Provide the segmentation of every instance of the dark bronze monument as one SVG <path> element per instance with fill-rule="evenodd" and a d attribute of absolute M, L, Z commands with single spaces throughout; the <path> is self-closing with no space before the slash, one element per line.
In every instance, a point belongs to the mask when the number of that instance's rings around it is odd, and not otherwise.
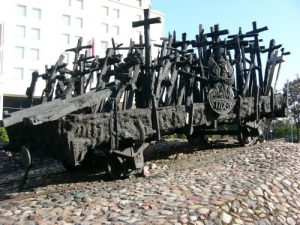
<path fill-rule="evenodd" d="M 257 28 L 256 22 L 253 22 L 253 29 L 245 34 L 241 30 L 235 35 L 229 35 L 229 30 L 221 30 L 217 24 L 206 33 L 200 24 L 198 35 L 192 40 L 188 40 L 187 34 L 183 33 L 180 41 L 175 33 L 166 38 L 162 38 L 162 44 L 154 46 L 160 48 L 159 56 L 151 58 L 150 28 L 151 24 L 160 22 L 160 18 L 149 18 L 149 10 L 144 10 L 145 20 L 131 23 L 133 27 L 144 26 L 144 38 L 140 38 L 138 43 L 131 41 L 129 47 L 115 44 L 112 39 L 112 48 L 108 48 L 104 59 L 97 56 L 87 57 L 87 50 L 93 46 L 82 46 L 82 39 L 79 39 L 76 48 L 65 50 L 75 52 L 75 57 L 72 70 L 68 70 L 61 55 L 55 64 L 46 70 L 44 74 L 33 73 L 32 82 L 26 93 L 28 97 L 28 108 L 10 114 L 2 121 L 10 136 L 11 144 L 18 148 L 24 148 L 57 158 L 68 168 L 87 163 L 97 162 L 98 157 L 104 159 L 108 173 L 112 176 L 121 176 L 133 171 L 141 171 L 144 165 L 143 152 L 149 144 L 160 140 L 162 136 L 177 133 L 185 134 L 191 143 L 201 145 L 206 134 L 228 134 L 237 135 L 242 145 L 253 144 L 263 139 L 263 120 L 286 116 L 286 100 L 284 96 L 274 92 L 280 66 L 283 61 L 283 56 L 289 54 L 272 40 L 268 48 L 261 46 L 260 32 L 267 31 L 267 27 Z M 35 84 L 38 78 L 44 79 L 46 83 L 39 105 L 32 106 Z M 267 53 L 266 65 L 263 69 L 261 55 Z M 90 89 L 94 76 L 97 80 L 95 87 Z M 224 131 L 226 125 L 231 128 Z"/>

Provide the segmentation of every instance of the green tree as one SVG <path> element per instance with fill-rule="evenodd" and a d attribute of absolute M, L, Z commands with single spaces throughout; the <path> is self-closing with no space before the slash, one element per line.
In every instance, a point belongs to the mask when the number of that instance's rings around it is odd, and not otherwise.
<path fill-rule="evenodd" d="M 274 129 L 276 139 L 277 138 L 286 138 L 287 136 L 291 136 L 292 133 L 290 125 L 289 120 L 285 119 L 279 119 L 274 121 L 273 120 L 272 126 Z M 295 130 L 294 131 L 295 133 Z"/>
<path fill-rule="evenodd" d="M 288 93 L 288 100 L 289 112 L 292 119 L 296 127 L 297 137 L 298 141 L 299 139 L 300 118 L 300 79 L 299 75 L 297 75 L 295 80 L 289 82 L 288 85 L 286 84 L 284 88 L 284 92 L 285 94 Z"/>

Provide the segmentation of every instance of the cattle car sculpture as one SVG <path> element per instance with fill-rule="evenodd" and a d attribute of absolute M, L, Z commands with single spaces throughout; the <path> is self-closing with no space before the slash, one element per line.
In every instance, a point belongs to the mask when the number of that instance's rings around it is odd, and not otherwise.
<path fill-rule="evenodd" d="M 205 32 L 201 25 L 195 39 L 189 41 L 186 33 L 182 34 L 182 39 L 178 40 L 175 32 L 162 40 L 162 45 L 151 46 L 149 25 L 160 22 L 160 18 L 149 18 L 149 9 L 144 9 L 144 21 L 132 22 L 133 27 L 144 26 L 144 34 L 137 43 L 131 40 L 128 47 L 112 42 L 112 47 L 107 49 L 105 58 L 96 56 L 88 57 L 87 50 L 93 46 L 83 46 L 81 37 L 76 48 L 65 50 L 75 53 L 72 69 L 68 69 L 61 55 L 56 63 L 41 74 L 34 71 L 31 84 L 26 93 L 28 97 L 28 108 L 9 114 L 3 121 L 13 145 L 21 148 L 46 154 L 62 161 L 66 168 L 71 168 L 82 164 L 95 162 L 99 158 L 104 158 L 108 174 L 114 177 L 127 175 L 132 171 L 141 171 L 144 166 L 143 152 L 149 144 L 160 140 L 162 136 L 176 133 L 185 134 L 191 144 L 202 145 L 205 134 L 237 134 L 242 145 L 251 144 L 263 139 L 262 127 L 264 119 L 269 119 L 286 116 L 286 97 L 274 91 L 284 56 L 289 54 L 272 40 L 268 48 L 261 46 L 262 41 L 259 36 L 268 27 L 258 28 L 254 21 L 252 30 L 244 34 L 240 28 L 238 34 L 230 35 L 228 30 L 221 30 L 218 25 L 212 26 L 209 32 Z M 32 105 L 36 81 L 42 78 L 47 82 L 38 105 Z M 158 56 L 152 59 L 151 52 L 152 47 L 160 48 Z M 266 53 L 266 65 L 263 69 L 262 57 Z M 219 129 L 230 124 L 231 130 Z"/>

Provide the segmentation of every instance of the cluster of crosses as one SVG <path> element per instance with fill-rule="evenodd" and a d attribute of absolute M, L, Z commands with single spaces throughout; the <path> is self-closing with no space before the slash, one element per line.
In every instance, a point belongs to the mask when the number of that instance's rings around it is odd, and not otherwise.
<path fill-rule="evenodd" d="M 112 47 L 107 49 L 105 57 L 93 56 L 87 57 L 88 49 L 92 48 L 92 45 L 83 46 L 81 37 L 76 47 L 68 50 L 75 53 L 72 69 L 67 69 L 67 64 L 63 63 L 64 55 L 60 56 L 57 62 L 48 69 L 47 65 L 44 75 L 37 72 L 32 73 L 32 82 L 26 93 L 28 97 L 28 107 L 32 106 L 36 81 L 40 76 L 47 82 L 39 103 L 44 103 L 58 98 L 67 99 L 85 94 L 91 90 L 102 90 L 106 88 L 114 88 L 111 98 L 119 110 L 131 109 L 132 107 L 143 108 L 185 104 L 188 108 L 195 102 L 205 102 L 209 91 L 218 82 L 222 82 L 232 87 L 235 96 L 247 97 L 265 95 L 270 95 L 275 87 L 283 58 L 290 53 L 285 51 L 280 45 L 276 45 L 275 40 L 271 40 L 268 48 L 261 46 L 262 39 L 258 38 L 260 33 L 267 30 L 267 27 L 257 28 L 257 24 L 253 21 L 253 30 L 243 34 L 241 27 L 237 35 L 230 35 L 228 30 L 220 30 L 218 25 L 211 27 L 210 32 L 206 33 L 200 24 L 199 31 L 194 40 L 187 40 L 187 33 L 182 34 L 182 39 L 178 42 L 175 32 L 167 38 L 162 38 L 162 44 L 154 46 L 160 48 L 159 55 L 153 59 L 151 55 L 150 25 L 161 22 L 161 18 L 149 18 L 149 9 L 144 9 L 144 20 L 131 23 L 133 27 L 144 26 L 144 37 L 140 37 L 139 44 L 131 40 L 129 47 L 122 47 L 124 44 L 116 44 L 112 38 Z M 95 112 L 112 109 L 111 103 L 106 106 L 102 104 L 95 108 Z M 264 73 L 263 71 L 261 53 L 267 53 L 267 59 Z M 128 52 L 126 57 L 119 53 L 124 50 Z M 223 35 L 228 35 L 225 39 L 221 39 Z"/>
<path fill-rule="evenodd" d="M 221 30 L 217 24 L 211 27 L 209 32 L 205 32 L 201 24 L 198 33 L 191 41 L 184 32 L 178 41 L 175 32 L 167 37 L 161 38 L 162 44 L 153 44 L 150 40 L 150 26 L 161 22 L 161 18 L 150 18 L 150 9 L 144 9 L 144 20 L 133 22 L 132 27 L 144 27 L 144 35 L 140 37 L 136 44 L 132 39 L 128 47 L 118 44 L 112 38 L 112 47 L 107 49 L 105 57 L 89 56 L 87 51 L 94 46 L 82 44 L 83 40 L 80 38 L 76 47 L 65 51 L 74 53 L 72 69 L 64 61 L 64 54 L 60 55 L 55 65 L 45 68 L 45 74 L 33 73 L 31 85 L 26 91 L 28 108 L 8 115 L 2 122 L 10 133 L 17 133 L 16 137 L 24 137 L 20 143 L 30 145 L 34 135 L 26 130 L 30 127 L 42 139 L 36 138 L 36 145 L 50 151 L 60 145 L 60 152 L 66 152 L 60 160 L 69 160 L 69 165 L 74 166 L 80 164 L 88 152 L 101 150 L 106 158 L 108 173 L 113 174 L 114 169 L 134 164 L 134 169 L 142 169 L 144 164 L 143 152 L 150 142 L 160 140 L 161 135 L 180 133 L 186 134 L 188 141 L 203 144 L 204 136 L 212 132 L 223 134 L 222 130 L 218 130 L 218 123 L 234 125 L 233 133 L 238 134 L 241 144 L 254 143 L 263 136 L 261 130 L 263 118 L 268 118 L 285 115 L 286 102 L 281 94 L 275 95 L 274 91 L 284 56 L 291 54 L 271 40 L 268 49 L 261 45 L 260 33 L 267 30 L 267 27 L 258 28 L 255 21 L 251 31 L 243 33 L 241 27 L 236 35 L 230 35 L 228 30 Z M 38 78 L 44 79 L 46 84 L 41 97 L 38 101 L 38 105 L 34 106 L 34 91 Z M 57 139 L 48 143 L 48 134 L 44 140 L 39 129 L 47 128 Z M 150 55 L 153 47 L 159 48 L 158 54 L 155 58 Z M 266 54 L 266 64 L 263 69 L 263 55 Z M 21 131 L 22 124 L 26 132 Z M 230 134 L 227 129 L 224 134 Z M 29 142 L 25 136 L 29 135 Z"/>

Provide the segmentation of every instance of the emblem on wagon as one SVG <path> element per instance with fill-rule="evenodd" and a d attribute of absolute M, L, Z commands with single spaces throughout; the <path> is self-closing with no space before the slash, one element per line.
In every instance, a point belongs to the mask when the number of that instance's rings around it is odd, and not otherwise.
<path fill-rule="evenodd" d="M 220 114 L 224 114 L 229 113 L 232 109 L 234 105 L 234 94 L 232 89 L 229 85 L 220 83 L 216 83 L 214 88 L 210 89 L 209 93 L 208 94 L 208 100 L 211 107 L 216 113 Z"/>

